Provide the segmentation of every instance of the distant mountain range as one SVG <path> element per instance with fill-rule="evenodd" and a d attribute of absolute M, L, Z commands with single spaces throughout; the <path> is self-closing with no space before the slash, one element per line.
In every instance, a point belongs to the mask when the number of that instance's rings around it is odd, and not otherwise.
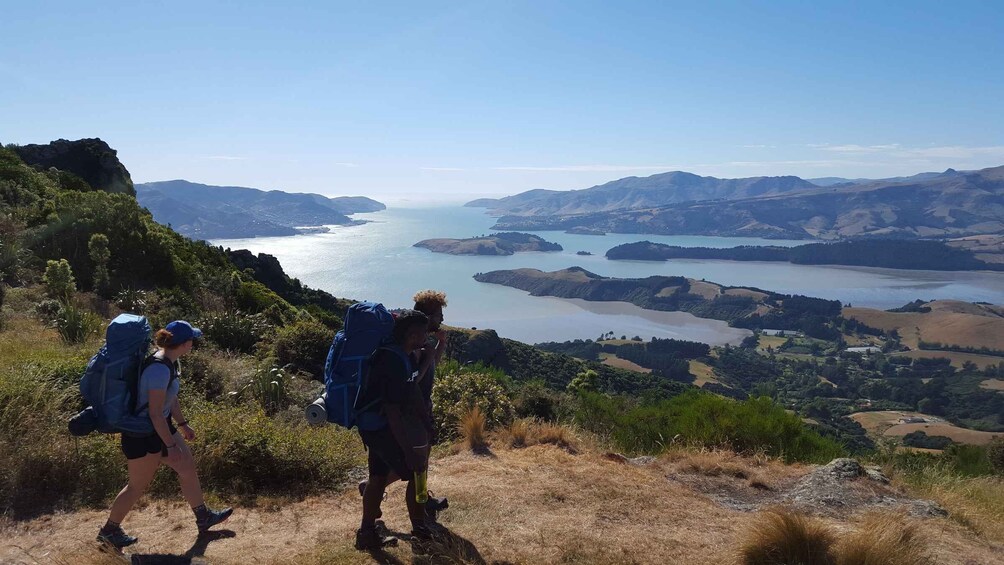
<path fill-rule="evenodd" d="M 831 239 L 868 236 L 885 237 L 949 237 L 1004 233 L 1004 166 L 976 171 L 929 173 L 895 179 L 848 181 L 822 187 L 797 177 L 759 177 L 743 179 L 720 179 L 676 172 L 643 178 L 631 177 L 583 190 L 561 192 L 537 190 L 496 200 L 482 199 L 467 204 L 489 208 L 500 217 L 494 229 L 527 231 L 584 228 L 616 233 L 685 234 Z M 846 179 L 815 179 L 821 183 Z"/>
<path fill-rule="evenodd" d="M 381 203 L 365 197 L 343 197 L 329 198 L 318 194 L 291 193 L 275 190 L 267 191 L 243 187 L 205 185 L 182 180 L 135 184 L 137 198 L 140 204 L 150 210 L 157 222 L 171 226 L 181 234 L 198 239 L 212 239 L 294 235 L 303 232 L 302 226 L 347 225 L 357 222 L 347 216 L 354 213 L 379 211 L 387 208 Z"/>
<path fill-rule="evenodd" d="M 559 191 L 538 189 L 499 199 L 481 199 L 470 202 L 467 206 L 489 208 L 497 214 L 526 215 L 531 216 L 577 214 L 652 207 L 688 202 L 723 199 L 733 199 L 782 194 L 799 191 L 818 189 L 818 186 L 795 176 L 741 178 L 737 179 L 723 179 L 699 176 L 691 173 L 676 171 L 644 177 L 628 177 L 581 190 Z"/>

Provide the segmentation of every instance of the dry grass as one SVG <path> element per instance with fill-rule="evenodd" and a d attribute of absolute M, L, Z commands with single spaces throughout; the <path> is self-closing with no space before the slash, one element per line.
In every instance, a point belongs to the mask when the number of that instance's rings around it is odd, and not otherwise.
<path fill-rule="evenodd" d="M 522 448 L 534 445 L 548 444 L 556 446 L 570 453 L 574 454 L 578 452 L 581 443 L 576 433 L 567 425 L 539 421 L 532 418 L 516 419 L 503 434 L 504 442 L 514 448 Z"/>
<path fill-rule="evenodd" d="M 932 310 L 927 313 L 897 313 L 865 308 L 844 308 L 842 314 L 845 318 L 853 318 L 870 326 L 889 331 L 894 329 L 898 331 L 904 344 L 917 349 L 919 339 L 930 342 L 979 347 L 984 346 L 994 349 L 1004 349 L 1004 318 L 999 314 L 1000 307 L 979 305 L 959 301 L 939 300 L 927 304 Z"/>
<path fill-rule="evenodd" d="M 908 424 L 897 424 L 884 431 L 883 436 L 904 436 L 915 431 L 923 431 L 929 436 L 945 436 L 957 442 L 975 445 L 987 445 L 994 437 L 1004 437 L 1004 433 L 998 432 L 988 432 L 968 429 L 945 423 L 912 423 Z"/>
<path fill-rule="evenodd" d="M 912 495 L 935 500 L 950 513 L 951 518 L 977 534 L 995 542 L 1004 543 L 1004 478 L 991 476 L 964 478 L 952 476 L 934 469 L 930 469 L 920 475 L 896 480 Z"/>
<path fill-rule="evenodd" d="M 913 350 L 896 354 L 913 359 L 922 358 L 946 358 L 950 360 L 952 365 L 957 368 L 961 368 L 964 363 L 968 361 L 974 363 L 978 368 L 983 369 L 989 366 L 996 366 L 1004 361 L 1004 357 L 968 353 L 937 350 Z"/>
<path fill-rule="evenodd" d="M 537 444 L 550 444 L 561 448 L 571 453 L 575 453 L 579 450 L 577 449 L 578 441 L 571 429 L 567 425 L 544 422 L 537 425 L 535 431 L 535 439 Z"/>
<path fill-rule="evenodd" d="M 528 445 L 527 440 L 529 439 L 531 420 L 525 419 L 516 419 L 511 424 L 508 431 L 510 440 L 510 445 L 515 448 L 525 447 Z"/>
<path fill-rule="evenodd" d="M 475 452 L 488 450 L 488 444 L 486 432 L 486 417 L 481 411 L 479 407 L 475 405 L 459 419 L 458 430 L 462 439 L 464 444 L 468 448 Z"/>
<path fill-rule="evenodd" d="M 1004 393 L 1004 380 L 998 379 L 988 379 L 980 382 L 980 387 L 985 389 L 999 391 Z"/>
<path fill-rule="evenodd" d="M 603 364 L 613 367 L 647 374 L 652 372 L 652 370 L 641 366 L 631 361 L 617 357 L 616 355 L 607 353 L 601 353 L 600 356 Z"/>
<path fill-rule="evenodd" d="M 837 563 L 833 550 L 835 537 L 831 530 L 821 521 L 782 508 L 778 508 L 760 513 L 757 520 L 751 526 L 739 550 L 740 562 L 744 565 L 833 565 Z"/>
<path fill-rule="evenodd" d="M 933 565 L 934 561 L 929 556 L 926 539 L 919 535 L 916 523 L 908 521 L 904 515 L 892 513 L 873 513 L 865 516 L 858 529 L 840 539 L 837 545 L 838 565 Z"/>
<path fill-rule="evenodd" d="M 714 457 L 722 458 L 720 466 L 743 465 L 775 480 L 804 474 L 806 467 L 788 466 L 767 457 L 746 458 L 724 451 L 690 453 L 679 447 L 650 465 L 614 463 L 590 448 L 575 456 L 549 445 L 534 445 L 521 449 L 498 449 L 495 457 L 481 457 L 466 451 L 433 459 L 429 485 L 452 502 L 440 519 L 452 534 L 433 556 L 416 555 L 406 539 L 383 555 L 372 556 L 352 549 L 361 503 L 353 484 L 341 492 L 278 505 L 240 508 L 225 526 L 237 536 L 215 540 L 194 555 L 193 563 L 285 565 L 396 563 L 421 564 L 500 563 L 556 565 L 566 563 L 603 564 L 630 563 L 649 565 L 677 564 L 714 565 L 733 563 L 745 529 L 763 515 L 729 509 L 714 501 L 712 497 L 680 482 L 676 465 L 715 470 Z M 105 565 L 90 542 L 107 513 L 101 509 L 46 516 L 29 522 L 0 524 L 0 563 Z M 126 530 L 142 539 L 134 550 L 144 556 L 163 556 L 164 562 L 185 562 L 181 556 L 192 549 L 196 534 L 189 509 L 179 497 L 176 503 L 156 500 L 141 506 L 126 519 Z M 947 519 L 919 520 L 921 536 L 929 540 L 938 564 L 953 565 L 998 562 L 1000 548 Z M 408 531 L 403 484 L 394 483 L 383 506 L 384 520 L 393 531 Z M 857 525 L 840 519 L 825 520 L 833 531 L 852 532 Z M 718 477 L 699 477 L 703 481 L 738 481 L 724 474 Z M 533 442 L 534 428 L 531 422 L 528 442 Z M 18 548 L 23 548 L 36 557 L 31 560 Z M 705 462 L 691 463 L 692 456 Z"/>

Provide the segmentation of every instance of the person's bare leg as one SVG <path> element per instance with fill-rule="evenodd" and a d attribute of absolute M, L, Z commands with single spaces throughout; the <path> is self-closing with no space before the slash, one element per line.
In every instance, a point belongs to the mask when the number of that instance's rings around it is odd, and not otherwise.
<path fill-rule="evenodd" d="M 163 461 L 174 469 L 178 476 L 183 496 L 193 509 L 197 508 L 205 503 L 204 497 L 191 451 L 179 433 L 175 433 L 173 437 L 182 456 L 179 461 L 173 464 L 167 462 L 166 457 Z"/>
<path fill-rule="evenodd" d="M 417 527 L 425 527 L 426 523 L 426 516 L 425 503 L 419 503 L 416 499 L 416 487 L 414 477 L 408 483 L 406 491 L 406 502 L 410 519 L 414 530 Z"/>
<path fill-rule="evenodd" d="M 160 453 L 153 453 L 141 458 L 128 460 L 128 483 L 117 496 L 110 509 L 109 521 L 119 524 L 123 521 L 131 509 L 144 493 L 154 477 L 160 463 Z"/>
<path fill-rule="evenodd" d="M 368 481 L 363 494 L 363 512 L 361 525 L 361 529 L 365 530 L 373 528 L 377 519 L 381 516 L 381 505 L 384 493 L 387 483 L 387 477 L 371 475 Z"/>

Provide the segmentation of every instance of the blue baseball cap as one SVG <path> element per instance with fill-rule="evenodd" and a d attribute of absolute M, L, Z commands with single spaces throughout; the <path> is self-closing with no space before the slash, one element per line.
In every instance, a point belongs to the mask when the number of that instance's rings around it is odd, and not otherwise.
<path fill-rule="evenodd" d="M 187 321 L 179 320 L 168 323 L 165 329 L 172 334 L 171 345 L 173 346 L 180 345 L 188 341 L 202 337 L 202 331 L 194 327 Z"/>

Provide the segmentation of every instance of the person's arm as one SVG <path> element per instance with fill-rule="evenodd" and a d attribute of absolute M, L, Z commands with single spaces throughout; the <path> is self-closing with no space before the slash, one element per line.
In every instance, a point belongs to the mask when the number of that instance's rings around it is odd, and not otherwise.
<path fill-rule="evenodd" d="M 167 449 L 167 456 L 168 460 L 173 460 L 180 457 L 180 450 L 176 443 L 175 439 L 172 435 L 166 419 L 163 416 L 163 410 L 166 398 L 166 388 L 162 389 L 152 388 L 148 390 L 149 406 L 149 415 L 155 430 Z"/>
<path fill-rule="evenodd" d="M 436 344 L 435 355 L 436 361 L 437 363 L 441 361 L 443 357 L 447 344 L 447 331 L 441 329 L 436 332 L 437 346 Z"/>
<path fill-rule="evenodd" d="M 191 441 L 195 439 L 195 433 L 185 418 L 181 408 L 179 398 L 176 396 L 173 401 L 171 408 L 171 414 L 178 427 L 186 441 Z"/>

